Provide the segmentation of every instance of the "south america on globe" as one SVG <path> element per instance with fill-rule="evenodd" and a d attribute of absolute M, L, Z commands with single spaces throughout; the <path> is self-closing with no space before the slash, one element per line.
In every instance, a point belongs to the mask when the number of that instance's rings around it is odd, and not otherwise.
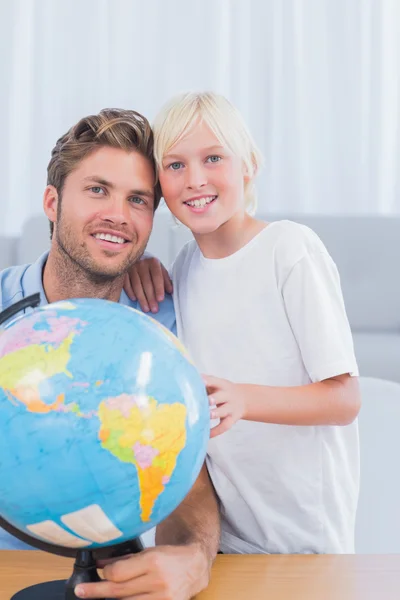
<path fill-rule="evenodd" d="M 78 299 L 50 304 L 36 309 L 10 322 L 0 332 L 0 482 L 0 516 L 12 526 L 38 540 L 68 548 L 91 549 L 123 543 L 139 536 L 165 519 L 180 503 L 191 489 L 204 461 L 210 429 L 208 399 L 203 381 L 178 339 L 154 319 L 121 304 L 95 299 Z"/>

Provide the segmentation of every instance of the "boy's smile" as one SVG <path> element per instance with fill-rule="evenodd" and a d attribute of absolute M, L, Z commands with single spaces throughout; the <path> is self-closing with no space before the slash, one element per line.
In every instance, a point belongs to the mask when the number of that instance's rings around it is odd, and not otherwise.
<path fill-rule="evenodd" d="M 242 160 L 227 147 L 223 145 L 210 128 L 203 122 L 196 122 L 170 149 L 163 159 L 159 175 L 164 197 L 167 204 L 174 216 L 191 229 L 193 233 L 201 235 L 214 232 L 238 213 L 244 213 L 244 180 Z"/>
<path fill-rule="evenodd" d="M 191 198 L 188 200 L 184 201 L 184 204 L 195 213 L 199 213 L 204 212 L 210 208 L 211 204 L 217 200 L 218 196 L 214 195 L 205 196 L 199 196 Z"/>

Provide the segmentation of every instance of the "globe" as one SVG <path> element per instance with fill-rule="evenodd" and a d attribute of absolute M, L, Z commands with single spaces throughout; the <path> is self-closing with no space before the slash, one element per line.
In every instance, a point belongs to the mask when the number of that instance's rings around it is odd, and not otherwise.
<path fill-rule="evenodd" d="M 0 334 L 0 517 L 23 534 L 42 543 L 77 550 L 109 547 L 136 538 L 162 521 L 178 506 L 190 490 L 199 473 L 205 457 L 210 428 L 208 400 L 203 380 L 177 338 L 153 318 L 121 304 L 95 299 L 74 299 L 40 307 L 8 323 Z"/>

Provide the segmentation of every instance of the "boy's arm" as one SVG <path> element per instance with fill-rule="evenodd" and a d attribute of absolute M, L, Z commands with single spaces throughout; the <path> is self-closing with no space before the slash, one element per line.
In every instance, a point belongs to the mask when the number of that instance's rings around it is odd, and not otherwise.
<path fill-rule="evenodd" d="M 218 551 L 220 530 L 219 519 L 219 510 L 216 496 L 205 465 L 204 465 L 192 489 L 176 510 L 156 528 L 156 547 L 147 549 L 133 556 L 115 561 L 104 568 L 105 581 L 81 585 L 74 591 L 78 597 L 91 598 L 109 597 L 128 598 L 145 595 L 151 597 L 155 596 L 161 599 L 188 600 L 198 593 L 208 585 L 212 563 Z"/>
<path fill-rule="evenodd" d="M 243 393 L 247 398 L 245 419 L 290 425 L 348 425 L 357 417 L 361 404 L 359 389 L 358 378 L 346 374 L 319 382 L 301 386 L 291 387 L 272 387 L 253 385 L 244 386 Z"/>
<path fill-rule="evenodd" d="M 300 386 L 286 387 L 277 387 L 248 384 L 235 384 L 225 380 L 207 376 L 205 380 L 211 403 L 217 407 L 211 411 L 211 419 L 221 419 L 221 423 L 211 430 L 211 437 L 224 433 L 239 419 L 286 425 L 349 425 L 357 416 L 361 405 L 358 378 L 345 374 L 318 382 Z"/>

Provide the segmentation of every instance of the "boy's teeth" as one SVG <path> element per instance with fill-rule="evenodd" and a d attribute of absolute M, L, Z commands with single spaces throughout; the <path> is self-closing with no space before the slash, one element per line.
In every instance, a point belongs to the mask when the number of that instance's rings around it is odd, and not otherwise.
<path fill-rule="evenodd" d="M 185 204 L 188 204 L 189 206 L 198 207 L 203 207 L 208 204 L 215 199 L 215 196 L 212 197 L 204 198 L 193 200 L 195 201 L 190 201 Z"/>
<path fill-rule="evenodd" d="M 116 243 L 121 244 L 125 243 L 125 239 L 120 237 L 115 236 L 108 234 L 102 233 L 98 233 L 94 235 L 95 238 Z"/>

